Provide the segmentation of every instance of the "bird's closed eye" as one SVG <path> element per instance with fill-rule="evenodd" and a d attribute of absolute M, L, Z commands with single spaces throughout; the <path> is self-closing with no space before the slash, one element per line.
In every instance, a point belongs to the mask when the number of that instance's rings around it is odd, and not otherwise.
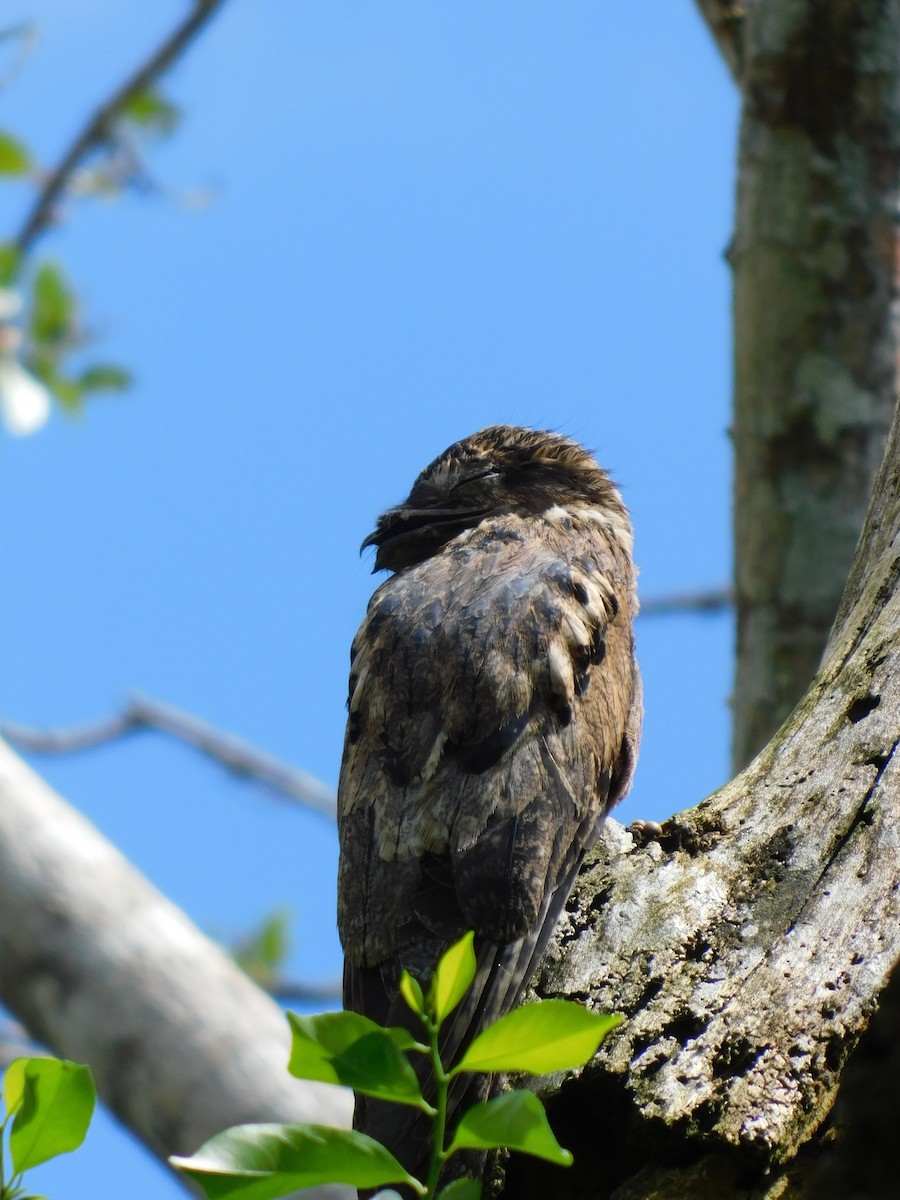
<path fill-rule="evenodd" d="M 476 474 L 470 475 L 460 480 L 449 489 L 451 494 L 474 483 L 485 480 L 495 480 L 501 478 L 501 472 L 495 468 L 491 467 L 484 470 Z"/>

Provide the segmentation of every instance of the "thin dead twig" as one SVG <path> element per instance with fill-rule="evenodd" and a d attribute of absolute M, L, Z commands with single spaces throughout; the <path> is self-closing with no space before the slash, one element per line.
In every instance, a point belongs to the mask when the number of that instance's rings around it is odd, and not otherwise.
<path fill-rule="evenodd" d="M 144 695 L 135 694 L 120 713 L 111 717 L 66 728 L 39 729 L 15 722 L 0 720 L 0 736 L 21 752 L 39 755 L 64 755 L 91 750 L 143 730 L 152 730 L 165 734 L 191 746 L 231 773 L 263 786 L 271 793 L 312 809 L 334 821 L 336 813 L 336 803 L 333 791 L 314 777 L 289 765 L 237 736 L 222 730 L 185 711 Z M 707 614 L 728 610 L 733 603 L 731 589 L 722 587 L 653 598 L 642 602 L 641 615 L 646 617 L 684 613 Z"/>
<path fill-rule="evenodd" d="M 175 707 L 146 696 L 134 695 L 122 712 L 112 717 L 73 727 L 43 730 L 9 721 L 0 721 L 0 735 L 18 750 L 33 754 L 63 755 L 89 750 L 142 730 L 154 730 L 168 735 L 193 747 L 230 772 L 262 786 L 275 794 L 312 809 L 333 820 L 335 816 L 335 799 L 332 790 L 309 774 L 294 768 L 243 740 Z"/>
<path fill-rule="evenodd" d="M 317 985 L 287 980 L 276 982 L 266 989 L 273 998 L 281 1003 L 328 1004 L 342 1001 L 342 987 L 339 981 Z"/>
<path fill-rule="evenodd" d="M 654 616 L 693 613 L 707 614 L 731 609 L 733 605 L 733 593 L 730 587 L 724 587 L 680 593 L 641 600 L 640 616 Z"/>

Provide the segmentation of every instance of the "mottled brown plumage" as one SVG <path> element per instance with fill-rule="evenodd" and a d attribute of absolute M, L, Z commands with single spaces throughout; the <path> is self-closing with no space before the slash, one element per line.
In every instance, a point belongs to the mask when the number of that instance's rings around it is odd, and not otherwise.
<path fill-rule="evenodd" d="M 345 1006 L 386 1024 L 407 1023 L 397 986 L 401 966 L 424 980 L 444 947 L 474 927 L 479 968 L 476 983 L 445 1033 L 444 1054 L 458 1055 L 477 1030 L 516 1005 L 558 919 L 575 874 L 605 815 L 626 792 L 634 769 L 641 721 L 640 683 L 633 652 L 632 619 L 637 608 L 630 521 L 616 487 L 583 447 L 555 433 L 494 425 L 452 446 L 420 474 L 406 502 L 382 515 L 364 546 L 377 546 L 376 568 L 395 572 L 376 590 L 352 648 L 348 726 L 339 789 L 340 864 L 339 927 L 345 951 Z M 412 1111 L 358 1100 L 356 1124 L 384 1142 L 415 1172 L 425 1131 Z"/>

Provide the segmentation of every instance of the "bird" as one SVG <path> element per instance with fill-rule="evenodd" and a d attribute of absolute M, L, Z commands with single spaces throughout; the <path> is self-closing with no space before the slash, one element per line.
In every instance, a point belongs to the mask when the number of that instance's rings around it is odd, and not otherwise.
<path fill-rule="evenodd" d="M 374 570 L 391 572 L 375 591 L 351 649 L 347 723 L 338 793 L 339 842 L 338 925 L 344 952 L 344 1006 L 384 1025 L 415 1025 L 398 990 L 402 970 L 426 983 L 442 953 L 465 932 L 474 929 L 477 972 L 471 989 L 441 1032 L 444 1067 L 456 1062 L 477 1033 L 518 1004 L 556 926 L 586 852 L 596 840 L 605 815 L 629 790 L 637 759 L 643 710 L 641 682 L 634 651 L 633 621 L 638 609 L 631 520 L 615 483 L 584 447 L 558 432 L 495 424 L 452 444 L 418 475 L 406 500 L 382 514 L 361 549 L 376 548 Z M 418 1111 L 357 1096 L 354 1127 L 380 1140 L 413 1175 L 426 1168 L 429 1128 Z M 491 1084 L 481 1080 L 451 1092 L 452 1110 L 488 1095 Z"/>

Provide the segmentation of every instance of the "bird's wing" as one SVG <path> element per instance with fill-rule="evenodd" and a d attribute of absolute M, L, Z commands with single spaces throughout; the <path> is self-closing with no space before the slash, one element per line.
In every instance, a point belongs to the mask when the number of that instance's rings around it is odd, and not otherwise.
<path fill-rule="evenodd" d="M 640 698 L 632 642 L 633 575 L 629 559 L 601 529 L 569 527 L 540 534 L 525 519 L 509 517 L 486 522 L 426 561 L 389 580 L 376 592 L 354 645 L 349 720 L 339 791 L 341 846 L 339 922 L 346 955 L 345 1004 L 387 1025 L 404 1020 L 396 988 L 402 967 L 424 979 L 444 949 L 467 929 L 475 928 L 479 974 L 445 1033 L 445 1058 L 457 1057 L 476 1031 L 515 1005 L 552 932 L 586 849 L 595 837 L 604 813 L 627 791 L 635 756 Z"/>

